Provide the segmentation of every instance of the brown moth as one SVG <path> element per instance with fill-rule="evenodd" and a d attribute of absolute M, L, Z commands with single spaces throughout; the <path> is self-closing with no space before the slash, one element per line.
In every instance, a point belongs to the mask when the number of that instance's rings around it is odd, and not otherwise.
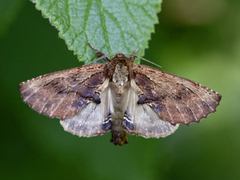
<path fill-rule="evenodd" d="M 153 137 L 157 138 L 164 137 L 173 133 L 178 127 L 180 123 L 187 125 L 192 122 L 199 122 L 201 118 L 206 118 L 209 113 L 215 112 L 221 98 L 220 94 L 197 83 L 187 79 L 144 65 L 138 65 L 132 60 L 138 56 L 133 53 L 129 59 L 122 53 L 118 53 L 111 59 L 90 45 L 93 49 L 97 51 L 97 56 L 105 60 L 106 64 L 92 64 L 43 75 L 21 83 L 19 87 L 24 102 L 28 103 L 32 109 L 36 110 L 40 114 L 44 114 L 51 118 L 56 117 L 61 119 L 60 122 L 65 130 L 75 135 L 88 137 L 105 134 L 110 130 L 112 134 L 111 142 L 117 145 L 122 145 L 128 143 L 127 134 L 133 134 L 147 138 Z"/>

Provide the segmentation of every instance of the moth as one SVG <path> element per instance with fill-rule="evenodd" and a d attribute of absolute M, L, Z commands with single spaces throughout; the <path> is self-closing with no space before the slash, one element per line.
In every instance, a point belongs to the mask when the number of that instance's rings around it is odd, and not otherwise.
<path fill-rule="evenodd" d="M 202 118 L 206 118 L 208 114 L 215 112 L 221 98 L 221 95 L 210 89 L 190 80 L 144 65 L 138 65 L 133 61 L 137 56 L 136 51 L 128 58 L 124 53 L 116 53 L 114 57 L 110 60 L 106 55 L 99 51 L 89 44 L 96 52 L 98 57 L 105 60 L 105 64 L 92 64 L 47 74 L 26 81 L 19 84 L 20 91 L 23 101 L 29 104 L 32 109 L 36 110 L 39 114 L 43 114 L 51 118 L 60 118 L 60 122 L 64 130 L 76 135 L 80 136 L 88 137 L 105 134 L 111 130 L 111 141 L 116 145 L 122 145 L 128 142 L 127 133 L 148 138 L 152 137 L 156 138 L 168 136 L 174 132 L 178 127 L 180 123 L 187 125 L 192 122 L 199 122 Z"/>

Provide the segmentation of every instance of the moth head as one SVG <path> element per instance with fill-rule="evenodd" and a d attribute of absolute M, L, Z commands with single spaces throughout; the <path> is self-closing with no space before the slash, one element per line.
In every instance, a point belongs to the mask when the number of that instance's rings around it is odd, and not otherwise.
<path fill-rule="evenodd" d="M 114 143 L 114 145 L 119 145 L 121 146 L 128 143 L 128 140 L 126 134 L 127 136 L 127 132 L 123 129 L 119 130 L 114 130 L 113 128 L 112 132 L 111 130 L 112 136 L 110 141 Z"/>

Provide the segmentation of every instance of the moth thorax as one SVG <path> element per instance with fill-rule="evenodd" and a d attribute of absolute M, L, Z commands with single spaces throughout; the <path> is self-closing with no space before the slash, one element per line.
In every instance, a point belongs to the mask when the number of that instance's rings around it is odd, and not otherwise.
<path fill-rule="evenodd" d="M 128 71 L 127 66 L 120 66 L 118 63 L 115 68 L 115 70 L 112 78 L 113 82 L 117 85 L 115 86 L 123 86 L 127 83 L 128 79 L 128 73 L 129 75 Z"/>
<path fill-rule="evenodd" d="M 113 75 L 112 80 L 115 84 L 117 88 L 117 92 L 119 95 L 123 94 L 123 91 L 124 87 L 128 81 L 128 76 L 129 72 L 128 71 L 127 66 L 120 66 L 118 63 L 115 68 L 114 74 Z"/>

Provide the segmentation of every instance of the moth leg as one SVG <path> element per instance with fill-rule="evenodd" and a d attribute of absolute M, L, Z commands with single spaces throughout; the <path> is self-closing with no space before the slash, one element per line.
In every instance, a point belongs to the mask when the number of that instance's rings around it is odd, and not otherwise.
<path fill-rule="evenodd" d="M 102 59 L 107 62 L 108 61 L 110 61 L 109 57 L 108 59 L 107 57 L 104 53 L 95 48 L 94 46 L 89 43 L 91 42 L 88 42 L 89 46 L 94 50 L 96 51 L 97 58 L 98 56 L 99 58 L 104 57 Z"/>
<path fill-rule="evenodd" d="M 136 49 L 133 53 L 133 55 L 132 53 L 130 59 L 132 59 L 132 60 L 138 57 L 136 54 L 137 54 L 137 52 L 142 48 L 140 47 Z"/>

